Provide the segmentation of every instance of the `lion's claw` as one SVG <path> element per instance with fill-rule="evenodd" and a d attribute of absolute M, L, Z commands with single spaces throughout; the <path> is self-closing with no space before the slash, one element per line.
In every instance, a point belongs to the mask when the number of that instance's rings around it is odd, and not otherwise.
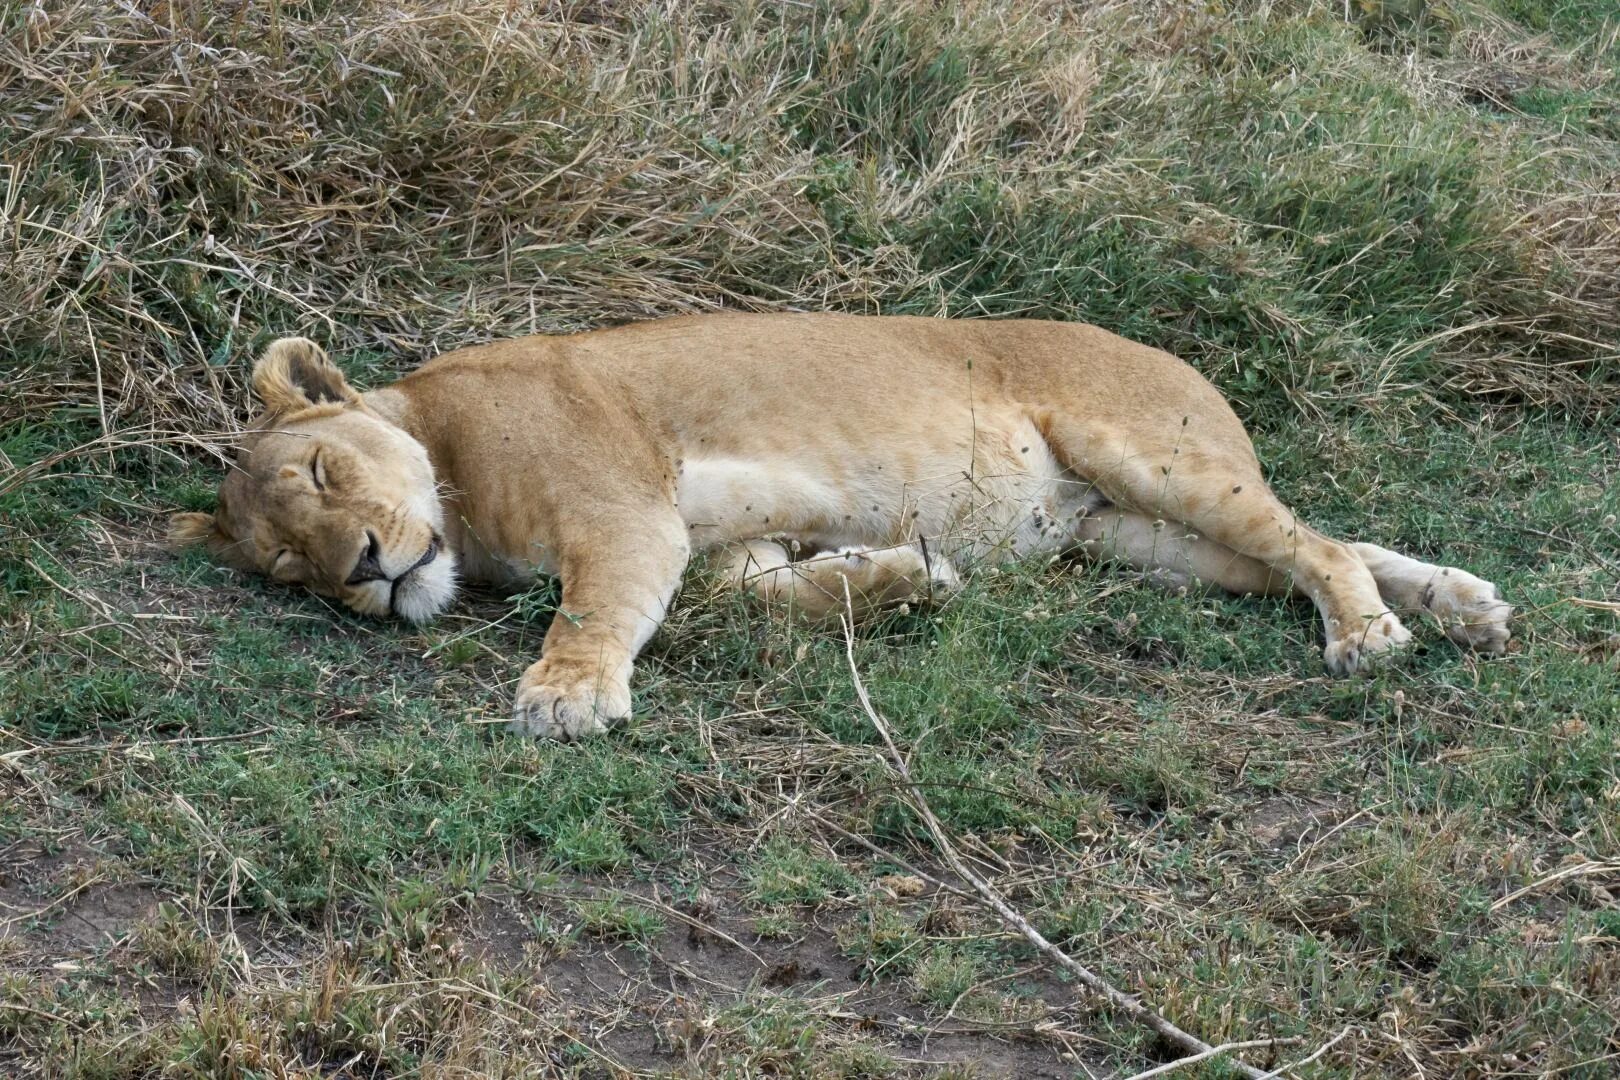
<path fill-rule="evenodd" d="M 1389 661 L 1412 640 L 1410 632 L 1393 613 L 1385 612 L 1368 621 L 1364 625 L 1330 641 L 1324 650 L 1324 660 L 1330 675 L 1343 676 L 1367 673 L 1375 667 Z"/>
<path fill-rule="evenodd" d="M 596 676 L 575 682 L 571 687 L 531 679 L 526 675 L 515 700 L 511 730 L 520 735 L 569 741 L 605 732 L 627 719 L 630 713 L 630 698 L 627 686 L 620 686 Z M 541 671 L 537 675 L 543 679 L 548 673 Z"/>

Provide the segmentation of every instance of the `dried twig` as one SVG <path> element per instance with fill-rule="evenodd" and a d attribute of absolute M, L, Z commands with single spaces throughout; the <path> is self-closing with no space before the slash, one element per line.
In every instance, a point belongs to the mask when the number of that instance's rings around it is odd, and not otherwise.
<path fill-rule="evenodd" d="M 1265 1074 L 1260 1080 L 1271 1080 L 1285 1075 L 1302 1066 L 1313 1063 L 1324 1055 L 1330 1049 L 1355 1031 L 1355 1027 L 1351 1025 L 1344 1028 L 1336 1035 L 1320 1046 L 1308 1056 Z"/>
<path fill-rule="evenodd" d="M 1566 866 L 1500 898 L 1491 905 L 1490 912 L 1495 913 L 1517 900 L 1551 884 L 1572 878 L 1615 873 L 1620 874 L 1620 862 L 1589 861 Z"/>
<path fill-rule="evenodd" d="M 19 750 L 0 753 L 0 764 L 15 765 L 24 758 L 38 754 L 87 753 L 116 753 L 133 754 L 147 747 L 204 744 L 247 739 L 275 730 L 270 726 L 263 726 L 249 731 L 216 736 L 147 740 L 136 740 L 124 743 L 66 744 L 38 744 Z"/>
<path fill-rule="evenodd" d="M 725 942 L 745 954 L 763 969 L 768 963 L 755 951 L 730 934 L 713 925 L 681 911 L 654 897 L 647 897 L 623 890 L 614 889 L 604 890 L 592 890 L 580 893 L 553 891 L 531 891 L 529 895 L 568 902 L 608 900 L 625 902 L 661 912 L 682 923 Z"/>
<path fill-rule="evenodd" d="M 1125 1080 L 1147 1080 L 1147 1078 L 1160 1076 L 1240 1050 L 1272 1045 L 1277 1041 L 1272 1039 L 1261 1039 L 1236 1042 L 1230 1042 L 1210 1047 L 1206 1050 L 1167 1062 L 1125 1078 Z"/>
<path fill-rule="evenodd" d="M 888 750 L 890 766 L 895 770 L 913 808 L 918 813 L 951 871 L 971 885 L 978 901 L 1023 935 L 1035 948 L 1071 973 L 1085 987 L 1104 999 L 1130 1019 L 1151 1029 L 1167 1041 L 1204 1060 L 1237 1048 L 1274 1045 L 1278 1041 L 1270 1039 L 1216 1047 L 1188 1033 L 1131 995 L 1124 993 L 1050 942 L 989 883 L 963 861 L 919 787 L 913 781 L 905 757 L 900 752 L 885 721 L 872 704 L 854 658 L 853 603 L 846 586 L 846 611 L 841 617 L 845 634 L 846 657 L 853 685 L 861 707 Z M 1259 1080 L 1268 1074 L 1235 1058 L 1229 1063 L 1244 1075 Z"/>
<path fill-rule="evenodd" d="M 60 1023 L 73 1028 L 82 1028 L 84 1024 L 73 1019 L 51 1011 L 40 1009 L 11 1002 L 0 1001 L 0 1008 L 14 1012 L 38 1017 Z"/>
<path fill-rule="evenodd" d="M 72 888 L 42 907 L 0 920 L 0 929 L 40 918 L 71 900 L 75 897 L 107 879 L 107 875 L 99 872 Z"/>

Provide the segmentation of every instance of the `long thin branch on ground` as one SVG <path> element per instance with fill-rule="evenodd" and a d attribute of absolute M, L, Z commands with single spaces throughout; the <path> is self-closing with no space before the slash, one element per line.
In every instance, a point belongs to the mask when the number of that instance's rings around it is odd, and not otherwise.
<path fill-rule="evenodd" d="M 1246 1049 L 1273 1045 L 1276 1040 L 1268 1039 L 1224 1043 L 1190 1055 L 1170 1061 L 1132 1075 L 1124 1080 L 1147 1080 L 1152 1077 L 1158 1077 L 1227 1054 Z"/>
<path fill-rule="evenodd" d="M 888 750 L 890 764 L 946 862 L 955 874 L 971 885 L 979 901 L 1027 939 L 1035 948 L 1071 973 L 1082 985 L 1103 999 L 1128 1018 L 1150 1029 L 1172 1044 L 1206 1060 L 1230 1050 L 1230 1046 L 1218 1048 L 1188 1033 L 1131 995 L 1124 993 L 1050 942 L 985 879 L 969 867 L 961 857 L 912 776 L 905 758 L 900 752 L 884 719 L 873 706 L 855 661 L 853 606 L 846 582 L 846 611 L 842 617 L 848 666 L 858 701 Z M 1252 1080 L 1260 1080 L 1270 1074 L 1232 1057 L 1228 1064 Z M 1240 1045 L 1271 1045 L 1278 1039 Z"/>
<path fill-rule="evenodd" d="M 1490 912 L 1493 914 L 1517 900 L 1551 884 L 1574 877 L 1604 875 L 1620 872 L 1620 861 L 1609 862 L 1591 861 L 1566 866 L 1532 883 L 1502 897 L 1491 905 Z"/>
<path fill-rule="evenodd" d="M 1346 1027 L 1336 1035 L 1320 1046 L 1309 1055 L 1265 1074 L 1260 1080 L 1273 1080 L 1305 1065 L 1313 1063 L 1320 1058 L 1335 1045 L 1356 1030 L 1354 1024 Z"/>

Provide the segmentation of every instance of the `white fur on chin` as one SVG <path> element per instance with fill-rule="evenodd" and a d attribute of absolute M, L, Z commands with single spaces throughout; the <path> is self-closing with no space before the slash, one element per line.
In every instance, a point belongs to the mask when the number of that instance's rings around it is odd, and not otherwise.
<path fill-rule="evenodd" d="M 412 623 L 425 623 L 441 613 L 454 599 L 459 584 L 455 558 L 447 553 L 432 562 L 408 574 L 398 585 L 394 593 L 394 613 Z"/>

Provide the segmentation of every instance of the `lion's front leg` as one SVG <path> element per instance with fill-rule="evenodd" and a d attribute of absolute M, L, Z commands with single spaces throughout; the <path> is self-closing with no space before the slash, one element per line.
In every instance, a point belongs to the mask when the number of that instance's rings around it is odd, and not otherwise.
<path fill-rule="evenodd" d="M 563 587 L 562 602 L 547 633 L 540 660 L 528 668 L 520 680 L 514 704 L 513 731 L 527 735 L 568 740 L 603 732 L 629 717 L 631 709 L 630 679 L 634 658 L 660 625 L 689 558 L 684 526 L 673 515 L 669 521 L 652 522 L 644 519 L 595 543 L 558 553 Z"/>

